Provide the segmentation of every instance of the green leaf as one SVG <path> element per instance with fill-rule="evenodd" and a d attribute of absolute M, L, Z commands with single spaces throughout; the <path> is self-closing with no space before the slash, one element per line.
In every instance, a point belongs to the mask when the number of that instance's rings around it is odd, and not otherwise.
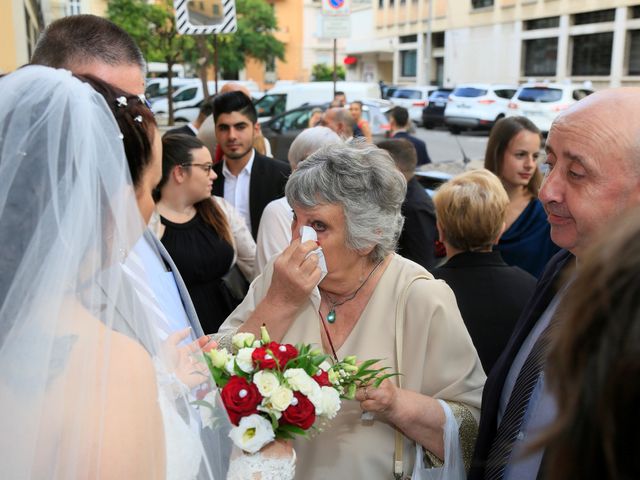
<path fill-rule="evenodd" d="M 388 378 L 401 375 L 400 373 L 391 373 L 378 377 L 373 383 L 373 387 L 378 388 L 382 382 L 383 381 Z"/>

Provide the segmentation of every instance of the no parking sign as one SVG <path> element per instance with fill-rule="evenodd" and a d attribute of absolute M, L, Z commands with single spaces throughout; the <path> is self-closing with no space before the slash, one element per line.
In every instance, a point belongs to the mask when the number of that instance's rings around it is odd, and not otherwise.
<path fill-rule="evenodd" d="M 335 16 L 348 15 L 350 12 L 350 0 L 323 0 L 322 7 L 323 5 L 323 14 L 328 15 L 337 15 Z"/>

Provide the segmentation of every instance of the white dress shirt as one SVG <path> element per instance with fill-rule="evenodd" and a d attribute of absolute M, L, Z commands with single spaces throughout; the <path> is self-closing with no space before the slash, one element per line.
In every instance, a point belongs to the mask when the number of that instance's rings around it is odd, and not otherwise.
<path fill-rule="evenodd" d="M 255 157 L 255 149 L 252 149 L 251 157 L 245 166 L 237 176 L 233 175 L 227 167 L 227 162 L 225 158 L 222 171 L 225 180 L 224 185 L 224 199 L 233 206 L 243 217 L 250 231 L 251 231 L 251 220 L 249 206 L 249 195 L 252 165 Z"/>
<path fill-rule="evenodd" d="M 293 213 L 286 197 L 282 197 L 271 202 L 265 207 L 261 218 L 257 236 L 256 261 L 256 275 L 260 274 L 263 270 L 271 257 L 282 252 L 291 242 L 291 226 L 293 218 Z"/>

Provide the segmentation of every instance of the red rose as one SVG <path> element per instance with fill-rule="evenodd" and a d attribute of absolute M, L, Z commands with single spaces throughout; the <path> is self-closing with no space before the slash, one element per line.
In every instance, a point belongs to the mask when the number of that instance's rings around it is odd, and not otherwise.
<path fill-rule="evenodd" d="M 329 379 L 328 374 L 327 372 L 320 369 L 316 374 L 311 377 L 317 382 L 320 387 L 325 386 L 331 387 L 332 385 Z"/>
<path fill-rule="evenodd" d="M 263 398 L 260 394 L 255 384 L 249 384 L 245 378 L 236 376 L 232 376 L 221 392 L 221 397 L 225 406 L 231 421 L 234 425 L 238 425 L 241 418 L 257 412 L 257 407 Z"/>
<path fill-rule="evenodd" d="M 306 430 L 310 428 L 316 420 L 315 408 L 311 401 L 304 395 L 297 391 L 293 391 L 294 397 L 291 405 L 283 412 L 282 419 L 283 423 L 294 425 Z"/>
<path fill-rule="evenodd" d="M 297 357 L 298 355 L 298 351 L 293 345 L 287 344 L 279 344 L 275 342 L 270 342 L 267 348 L 272 351 L 278 362 L 279 369 L 284 369 L 284 368 L 288 361 Z"/>
<path fill-rule="evenodd" d="M 252 355 L 252 359 L 256 367 L 262 369 L 274 369 L 277 367 L 275 359 L 272 354 L 268 352 L 266 347 L 260 347 L 253 350 Z"/>

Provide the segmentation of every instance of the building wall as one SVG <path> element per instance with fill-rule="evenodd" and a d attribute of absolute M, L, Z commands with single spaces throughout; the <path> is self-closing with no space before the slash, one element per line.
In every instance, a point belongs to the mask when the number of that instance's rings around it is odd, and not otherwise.
<path fill-rule="evenodd" d="M 40 2 L 35 0 L 0 0 L 1 9 L 0 22 L 0 73 L 6 73 L 12 71 L 28 62 L 36 43 L 40 30 L 43 25 L 43 20 Z"/>

